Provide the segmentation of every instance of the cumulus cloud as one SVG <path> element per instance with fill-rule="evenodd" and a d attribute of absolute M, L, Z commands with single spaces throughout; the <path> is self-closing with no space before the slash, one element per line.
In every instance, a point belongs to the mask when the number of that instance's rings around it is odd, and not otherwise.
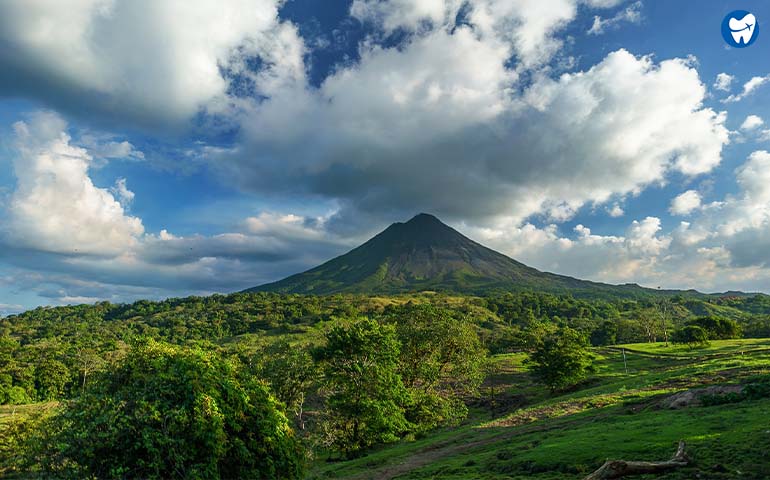
<path fill-rule="evenodd" d="M 756 115 L 748 115 L 740 127 L 741 130 L 753 130 L 759 127 L 765 123 L 762 118 Z"/>
<path fill-rule="evenodd" d="M 101 299 L 138 298 L 149 295 L 156 297 L 160 293 L 147 290 L 152 287 L 164 292 L 185 292 L 208 293 L 246 288 L 295 272 L 339 253 L 359 239 L 338 237 L 325 231 L 327 217 L 309 218 L 296 215 L 265 212 L 245 219 L 230 232 L 207 236 L 201 235 L 178 236 L 163 230 L 157 235 L 145 232 L 141 219 L 128 214 L 126 209 L 135 197 L 124 178 L 118 178 L 110 189 L 97 187 L 88 174 L 94 159 L 86 149 L 72 144 L 66 122 L 58 114 L 43 111 L 15 124 L 15 152 L 13 163 L 17 184 L 4 213 L 7 219 L 2 232 L 2 261 L 15 269 L 12 280 L 0 282 L 16 289 L 25 287 L 59 303 L 68 303 Z"/>
<path fill-rule="evenodd" d="M 59 116 L 50 112 L 38 112 L 25 122 L 18 122 L 14 125 L 17 152 L 13 164 L 18 184 L 10 202 L 9 211 L 10 220 L 5 235 L 28 247 L 53 252 L 103 255 L 116 253 L 131 247 L 144 232 L 141 220 L 126 214 L 123 207 L 107 189 L 96 187 L 87 173 L 93 159 L 85 149 L 72 145 L 66 131 L 66 122 Z"/>
<path fill-rule="evenodd" d="M 268 91 L 280 83 L 304 78 L 302 42 L 293 26 L 278 19 L 279 0 L 230 0 L 213 3 L 207 2 L 132 0 L 79 0 L 74 2 L 9 0 L 0 3 L 0 40 L 5 46 L 0 52 L 0 89 L 7 95 L 29 95 L 51 103 L 59 109 L 80 113 L 100 114 L 123 121 L 132 119 L 142 125 L 180 125 L 202 110 L 220 111 L 227 106 L 226 94 L 231 85 L 223 70 L 253 83 L 257 94 Z M 263 68 L 256 72 L 244 71 L 244 58 L 261 58 Z"/>
<path fill-rule="evenodd" d="M 372 22 L 380 26 L 386 35 L 398 29 L 416 33 L 432 32 L 436 29 L 452 30 L 456 25 L 456 18 L 462 14 L 473 27 L 475 32 L 485 41 L 508 46 L 519 61 L 519 68 L 525 68 L 544 64 L 559 51 L 564 42 L 556 34 L 576 17 L 580 4 L 593 8 L 607 8 L 617 5 L 622 0 L 553 0 L 547 1 L 515 0 L 427 0 L 409 1 L 399 0 L 384 2 L 377 0 L 355 0 L 351 7 L 351 15 L 359 20 Z"/>
<path fill-rule="evenodd" d="M 145 154 L 128 141 L 95 134 L 72 139 L 57 116 L 18 124 L 19 156 L 13 163 L 20 184 L 8 203 L 9 226 L 4 260 L 14 266 L 17 282 L 58 300 L 140 297 L 163 292 L 204 293 L 244 288 L 298 271 L 338 254 L 361 239 L 361 232 L 427 210 L 451 221 L 467 220 L 468 233 L 536 267 L 596 280 L 691 287 L 693 277 L 716 286 L 732 280 L 715 272 L 760 276 L 762 244 L 738 251 L 739 240 L 764 232 L 768 202 L 760 185 L 769 167 L 758 152 L 736 173 L 740 191 L 721 202 L 674 209 L 692 217 L 666 233 L 658 217 L 639 218 L 617 235 L 599 235 L 583 224 L 564 237 L 557 226 L 586 205 L 619 218 L 625 211 L 617 202 L 678 174 L 691 177 L 713 171 L 728 140 L 724 113 L 705 107 L 706 90 L 691 59 L 660 60 L 619 50 L 583 70 L 554 74 L 567 63 L 560 34 L 581 9 L 618 7 L 619 0 L 489 0 L 353 1 L 350 14 L 376 29 L 359 46 L 359 59 L 338 64 L 317 87 L 309 87 L 305 78 L 305 46 L 293 25 L 278 18 L 279 1 L 245 0 L 208 4 L 84 0 L 74 3 L 41 2 L 32 7 L 16 0 L 0 4 L 0 42 L 13 47 L 0 51 L 0 87 L 5 94 L 32 96 L 71 112 L 104 114 L 146 125 L 183 123 L 200 114 L 222 115 L 238 136 L 232 145 L 202 147 L 198 153 L 227 184 L 264 195 L 295 196 L 339 206 L 320 219 L 297 214 L 261 212 L 215 235 L 145 233 L 141 219 L 126 212 L 134 197 L 123 177 L 110 188 L 97 188 L 88 174 L 102 159 L 143 159 Z M 598 32 L 638 18 L 638 1 L 609 16 L 599 16 Z M 754 77 L 729 102 L 751 95 L 769 77 Z M 733 77 L 721 72 L 713 88 L 729 92 Z M 68 29 L 47 29 L 54 21 L 73 26 Z M 537 228 L 532 216 L 554 225 Z"/>
<path fill-rule="evenodd" d="M 607 212 L 611 217 L 615 218 L 623 216 L 625 213 L 622 207 L 617 203 L 614 203 L 611 208 L 607 208 Z"/>
<path fill-rule="evenodd" d="M 608 18 L 604 18 L 600 16 L 594 16 L 593 24 L 587 32 L 590 35 L 600 35 L 610 30 L 618 29 L 624 23 L 639 24 L 642 20 L 642 14 L 643 2 L 637 1 L 617 12 L 614 16 Z"/>
<path fill-rule="evenodd" d="M 713 85 L 715 89 L 723 91 L 729 91 L 731 87 L 732 82 L 734 81 L 735 77 L 723 72 L 718 74 Z"/>
<path fill-rule="evenodd" d="M 648 185 L 662 181 L 670 170 L 693 176 L 708 172 L 720 163 L 722 146 L 729 140 L 724 115 L 702 106 L 706 89 L 688 60 L 674 59 L 656 63 L 649 57 L 637 57 L 624 50 L 615 51 L 589 70 L 563 75 L 555 80 L 541 75 L 519 96 L 507 88 L 517 77 L 506 65 L 506 50 L 495 43 L 486 42 L 469 27 L 459 26 L 451 33 L 440 30 L 419 37 L 397 50 L 374 47 L 363 52 L 360 63 L 337 71 L 316 91 L 293 91 L 258 104 L 244 123 L 241 146 L 212 156 L 212 163 L 222 175 L 249 191 L 301 192 L 337 200 L 342 205 L 338 217 L 348 217 L 428 210 L 448 218 L 512 217 L 521 220 L 538 212 L 562 222 L 587 202 L 602 203 L 618 195 L 637 192 Z"/>
<path fill-rule="evenodd" d="M 753 93 L 761 86 L 770 81 L 770 75 L 765 76 L 757 76 L 753 77 L 748 81 L 744 84 L 741 93 L 728 96 L 728 97 L 722 100 L 723 103 L 733 103 L 738 102 L 742 100 L 747 96 Z"/>
<path fill-rule="evenodd" d="M 676 215 L 685 216 L 690 214 L 694 211 L 701 207 L 701 196 L 696 190 L 688 190 L 673 199 L 670 206 L 669 211 L 672 215 Z"/>
<path fill-rule="evenodd" d="M 124 208 L 128 207 L 133 200 L 135 196 L 134 192 L 130 191 L 127 187 L 126 180 L 125 178 L 118 178 L 113 187 L 110 188 L 110 192 L 117 197 L 119 201 Z"/>

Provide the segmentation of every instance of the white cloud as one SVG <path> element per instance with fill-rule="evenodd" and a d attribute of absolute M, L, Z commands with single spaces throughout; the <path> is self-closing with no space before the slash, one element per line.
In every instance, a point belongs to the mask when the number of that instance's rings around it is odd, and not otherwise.
<path fill-rule="evenodd" d="M 22 305 L 16 304 L 0 303 L 0 318 L 4 316 L 15 314 L 23 311 L 26 309 Z"/>
<path fill-rule="evenodd" d="M 701 207 L 701 196 L 696 190 L 688 190 L 673 199 L 670 206 L 669 211 L 672 215 L 676 215 L 685 216 L 690 214 Z"/>
<path fill-rule="evenodd" d="M 731 95 L 721 101 L 724 103 L 734 103 L 740 101 L 755 91 L 761 86 L 770 81 L 770 75 L 766 76 L 757 76 L 753 77 L 743 85 L 742 93 L 735 95 Z"/>
<path fill-rule="evenodd" d="M 757 128 L 764 124 L 764 122 L 762 118 L 756 115 L 748 115 L 740 127 L 741 130 L 752 130 Z"/>
<path fill-rule="evenodd" d="M 413 31 L 419 31 L 427 21 L 432 24 L 424 27 L 429 28 L 436 25 L 441 25 L 453 21 L 463 3 L 461 0 L 393 0 L 385 2 L 373 0 L 353 0 L 350 9 L 350 15 L 362 21 L 370 21 L 379 24 L 386 33 L 390 33 L 399 28 L 403 28 Z"/>
<path fill-rule="evenodd" d="M 145 125 L 184 123 L 201 110 L 219 111 L 227 106 L 226 94 L 229 84 L 220 69 L 242 72 L 244 57 L 257 56 L 264 60 L 265 69 L 251 76 L 259 94 L 284 82 L 304 79 L 303 45 L 293 26 L 278 20 L 279 0 L 230 0 L 214 2 L 131 0 L 81 0 L 73 1 L 41 0 L 33 3 L 23 0 L 0 1 L 0 40 L 6 47 L 0 55 L 0 68 L 16 73 L 12 76 L 0 76 L 0 84 L 7 93 L 32 94 L 70 111 L 87 111 L 133 119 Z"/>
<path fill-rule="evenodd" d="M 552 79 L 537 74 L 531 86 L 518 96 L 507 87 L 516 80 L 516 73 L 506 68 L 506 49 L 477 37 L 471 28 L 460 26 L 452 34 L 441 30 L 419 36 L 397 49 L 374 47 L 362 52 L 361 63 L 337 70 L 317 91 L 292 90 L 255 106 L 243 123 L 243 143 L 239 148 L 212 155 L 211 166 L 246 190 L 279 193 L 289 191 L 317 195 L 340 202 L 339 217 L 358 218 L 390 212 L 413 213 L 415 208 L 434 212 L 445 218 L 513 217 L 521 220 L 538 212 L 560 221 L 571 217 L 584 203 L 601 203 L 663 181 L 671 170 L 691 176 L 708 172 L 720 163 L 722 146 L 729 140 L 724 116 L 702 106 L 706 90 L 688 60 L 674 59 L 655 64 L 650 57 L 635 57 L 623 49 L 612 53 L 593 68 Z"/>
<path fill-rule="evenodd" d="M 53 252 L 73 254 L 114 254 L 132 246 L 144 232 L 141 220 L 127 215 L 121 205 L 108 190 L 96 187 L 87 174 L 93 158 L 82 148 L 71 145 L 64 120 L 54 113 L 40 112 L 31 116 L 29 122 L 17 122 L 14 126 L 16 138 L 17 152 L 13 162 L 17 185 L 9 206 L 10 220 L 6 235 L 27 247 Z"/>
<path fill-rule="evenodd" d="M 617 203 L 615 203 L 611 208 L 607 208 L 607 212 L 611 217 L 615 218 L 623 216 L 625 213 L 622 207 Z"/>
<path fill-rule="evenodd" d="M 723 91 L 729 91 L 732 83 L 735 77 L 723 72 L 718 74 L 714 83 L 713 86 L 715 89 Z"/>
<path fill-rule="evenodd" d="M 134 192 L 130 191 L 127 187 L 125 178 L 120 178 L 116 180 L 116 181 L 114 186 L 110 189 L 111 193 L 117 197 L 121 204 L 124 208 L 128 207 L 133 200 L 135 196 Z"/>
<path fill-rule="evenodd" d="M 86 133 L 81 135 L 77 139 L 77 145 L 87 149 L 93 158 L 101 162 L 105 162 L 114 159 L 120 159 L 140 161 L 145 159 L 144 153 L 136 149 L 134 145 L 125 140 L 116 141 L 112 135 Z"/>
<path fill-rule="evenodd" d="M 594 16 L 593 26 L 586 32 L 590 35 L 600 35 L 609 30 L 618 29 L 624 23 L 639 24 L 642 20 L 642 11 L 643 5 L 642 1 L 637 1 L 618 12 L 613 16 L 608 18 L 604 18 L 598 15 Z"/>
<path fill-rule="evenodd" d="M 543 65 L 555 55 L 564 43 L 556 34 L 576 17 L 579 5 L 584 4 L 592 8 L 607 8 L 619 4 L 620 0 L 474 0 L 419 0 L 415 1 L 397 0 L 386 2 L 375 0 L 355 0 L 351 7 L 351 15 L 360 20 L 374 22 L 387 34 L 399 28 L 416 33 L 424 33 L 441 29 L 449 31 L 456 27 L 455 21 L 462 8 L 482 41 L 506 45 L 518 56 L 519 68 Z"/>

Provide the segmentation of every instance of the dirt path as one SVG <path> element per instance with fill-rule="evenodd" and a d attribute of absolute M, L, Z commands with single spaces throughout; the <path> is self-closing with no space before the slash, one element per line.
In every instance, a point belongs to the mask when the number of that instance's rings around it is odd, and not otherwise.
<path fill-rule="evenodd" d="M 411 471 L 430 464 L 439 459 L 458 454 L 464 451 L 489 444 L 503 439 L 511 433 L 505 433 L 485 439 L 462 444 L 456 444 L 453 442 L 446 442 L 439 444 L 435 444 L 416 451 L 412 454 L 402 460 L 401 463 L 385 465 L 365 473 L 350 477 L 349 480 L 363 480 L 376 479 L 389 480 Z"/>

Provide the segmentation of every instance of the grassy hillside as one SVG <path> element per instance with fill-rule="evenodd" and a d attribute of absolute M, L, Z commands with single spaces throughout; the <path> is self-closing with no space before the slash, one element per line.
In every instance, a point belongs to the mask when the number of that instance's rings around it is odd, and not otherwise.
<path fill-rule="evenodd" d="M 679 440 L 685 440 L 693 465 L 658 478 L 678 479 L 765 478 L 770 468 L 770 459 L 766 455 L 770 442 L 766 412 L 770 407 L 769 398 L 714 406 L 695 406 L 675 410 L 664 408 L 661 403 L 674 393 L 703 386 L 746 383 L 753 377 L 770 373 L 770 340 L 713 341 L 710 347 L 696 350 L 659 344 L 640 344 L 595 349 L 598 370 L 595 377 L 572 392 L 551 397 L 531 383 L 522 355 L 499 355 L 493 358 L 498 372 L 486 386 L 493 399 L 476 407 L 473 416 L 461 427 L 437 432 L 424 438 L 384 447 L 356 460 L 341 462 L 318 460 L 312 472 L 312 478 L 365 479 L 369 478 L 514 479 L 579 479 L 597 468 L 608 458 L 639 460 L 664 460 L 671 457 Z M 626 365 L 623 361 L 623 349 L 626 353 Z"/>

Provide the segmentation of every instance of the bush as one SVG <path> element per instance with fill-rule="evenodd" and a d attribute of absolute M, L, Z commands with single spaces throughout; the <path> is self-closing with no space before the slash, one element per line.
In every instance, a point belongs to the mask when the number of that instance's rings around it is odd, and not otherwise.
<path fill-rule="evenodd" d="M 539 340 L 534 352 L 530 356 L 529 361 L 532 365 L 531 371 L 534 377 L 539 381 L 549 387 L 552 392 L 571 386 L 581 381 L 592 369 L 592 357 L 588 351 L 586 338 L 578 332 L 568 327 L 564 327 L 555 333 L 550 334 Z"/>
<path fill-rule="evenodd" d="M 212 353 L 150 341 L 135 346 L 119 364 L 100 375 L 81 397 L 65 404 L 63 412 L 52 419 L 48 428 L 52 435 L 45 442 L 49 451 L 44 460 L 44 467 L 50 474 L 86 478 L 298 478 L 302 476 L 303 452 L 286 419 L 264 385 L 253 380 L 240 378 L 236 366 Z"/>
<path fill-rule="evenodd" d="M 671 341 L 676 344 L 686 344 L 691 348 L 707 346 L 709 345 L 709 335 L 707 331 L 701 327 L 696 325 L 688 325 L 678 330 L 674 331 L 671 337 Z"/>

